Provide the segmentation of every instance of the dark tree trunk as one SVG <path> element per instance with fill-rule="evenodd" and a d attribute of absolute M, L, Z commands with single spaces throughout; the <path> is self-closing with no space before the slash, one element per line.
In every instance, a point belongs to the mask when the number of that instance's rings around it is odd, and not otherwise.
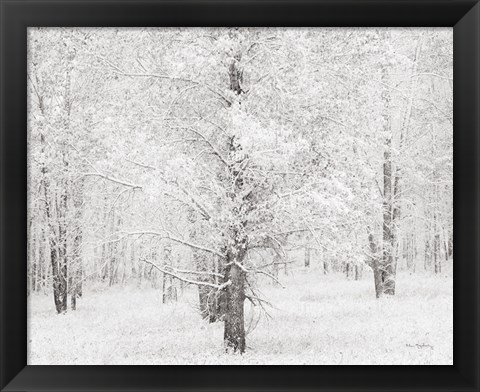
<path fill-rule="evenodd" d="M 76 301 L 77 295 L 76 286 L 75 288 L 76 283 L 73 280 L 71 276 L 69 279 L 69 285 L 71 292 L 71 308 L 72 310 L 76 310 Z"/>
<path fill-rule="evenodd" d="M 433 253 L 434 259 L 434 270 L 435 274 L 437 274 L 441 273 L 442 268 L 441 267 L 440 247 L 440 236 L 441 235 L 437 234 L 434 237 L 434 249 Z"/>
<path fill-rule="evenodd" d="M 167 274 L 163 273 L 162 296 L 162 300 L 163 304 L 174 301 L 177 301 L 177 291 L 172 276 Z M 173 261 L 171 253 L 171 249 L 168 245 L 164 249 L 164 268 L 167 268 L 172 265 Z"/>
<path fill-rule="evenodd" d="M 280 258 L 277 253 L 274 257 L 273 265 L 272 266 L 272 275 L 276 278 L 278 279 L 279 275 L 279 270 Z M 277 282 L 274 282 L 274 284 L 277 284 Z"/>
<path fill-rule="evenodd" d="M 390 295 L 395 295 L 395 276 L 396 270 L 394 252 L 396 243 L 395 228 L 395 221 L 400 214 L 399 204 L 397 198 L 400 178 L 398 167 L 393 173 L 392 142 L 391 99 L 389 89 L 384 89 L 382 93 L 382 99 L 384 102 L 383 117 L 387 136 L 385 140 L 383 163 L 383 201 L 382 205 L 383 213 L 382 235 L 383 243 L 383 248 L 381 262 L 381 275 L 383 294 Z M 388 84 L 388 72 L 386 67 L 382 67 L 382 80 Z M 400 133 L 400 144 L 402 143 L 403 133 Z"/>
<path fill-rule="evenodd" d="M 119 262 L 118 247 L 118 243 L 117 241 L 109 243 L 109 249 L 108 253 L 109 261 L 109 286 L 112 286 L 118 283 L 118 266 Z M 120 219 L 118 219 L 118 226 L 115 211 L 115 209 L 112 209 L 111 230 L 112 233 L 115 232 L 120 225 Z"/>
<path fill-rule="evenodd" d="M 30 280 L 27 286 L 27 295 L 30 295 L 30 290 L 34 292 L 36 290 L 37 282 L 37 268 L 38 270 L 37 264 L 38 260 L 36 258 L 36 249 L 38 240 L 36 237 L 36 233 L 35 229 L 33 225 L 33 220 L 34 219 L 30 218 L 29 230 L 29 234 L 30 240 L 28 243 L 28 253 L 30 257 L 28 276 Z"/>
<path fill-rule="evenodd" d="M 81 266 L 79 270 L 77 272 L 77 278 L 76 293 L 78 297 L 82 297 L 83 295 L 83 266 Z"/>
<path fill-rule="evenodd" d="M 428 270 L 431 263 L 431 250 L 430 241 L 428 238 L 425 242 L 425 249 L 424 266 L 424 270 Z"/>
<path fill-rule="evenodd" d="M 45 282 L 45 261 L 43 260 L 46 260 L 45 253 L 46 242 L 45 235 L 45 231 L 43 227 L 42 227 L 40 231 L 39 245 L 38 254 L 38 264 L 37 273 L 38 271 L 36 282 L 37 280 L 37 284 L 36 291 L 40 291 L 40 288 L 42 284 L 44 288 Z"/>
<path fill-rule="evenodd" d="M 225 301 L 222 297 L 226 294 L 222 291 L 219 291 L 211 287 L 199 285 L 198 287 L 199 297 L 199 303 L 200 313 L 203 319 L 207 320 L 211 323 L 223 320 L 224 308 L 222 305 Z M 205 273 L 205 275 L 200 275 L 197 279 L 202 282 L 214 284 L 225 283 L 219 281 L 219 278 L 214 275 L 207 275 L 210 273 L 218 273 L 219 269 L 217 261 L 210 256 L 205 254 L 205 252 L 196 250 L 193 251 L 194 263 L 196 271 Z"/>
<path fill-rule="evenodd" d="M 372 234 L 370 233 L 368 238 L 369 240 L 370 250 L 371 254 L 370 259 L 370 264 L 372 268 L 374 275 L 374 282 L 375 288 L 376 298 L 380 298 L 383 293 L 383 283 L 382 274 L 381 263 L 379 259 L 380 256 L 378 252 L 378 247 Z"/>
<path fill-rule="evenodd" d="M 361 265 L 355 265 L 355 280 L 360 280 L 362 276 L 362 271 L 363 269 Z"/>
<path fill-rule="evenodd" d="M 441 268 L 440 245 L 440 238 L 439 229 L 438 218 L 436 210 L 437 206 L 434 206 L 433 219 L 433 233 L 434 231 L 433 240 L 433 252 L 434 270 L 435 274 L 441 273 Z M 434 186 L 436 204 L 438 204 L 437 185 Z M 437 176 L 435 170 L 433 176 L 435 180 Z"/>
<path fill-rule="evenodd" d="M 238 95 L 244 92 L 241 85 L 243 82 L 243 70 L 239 67 L 239 63 L 241 59 L 241 54 L 236 54 L 233 59 L 229 67 L 229 75 L 230 83 L 229 88 L 233 91 Z"/>
<path fill-rule="evenodd" d="M 33 292 L 36 291 L 37 283 L 37 263 L 34 259 L 33 262 L 31 266 L 30 277 L 31 280 L 28 289 L 28 291 L 32 290 Z"/>
<path fill-rule="evenodd" d="M 387 139 L 384 153 L 383 176 L 384 183 L 383 194 L 383 240 L 382 275 L 383 293 L 389 295 L 395 295 L 395 276 L 394 257 L 393 253 L 395 240 L 393 230 L 393 204 L 392 181 L 391 141 L 391 139 Z"/>
<path fill-rule="evenodd" d="M 246 344 L 245 339 L 244 314 L 245 288 L 245 273 L 240 267 L 235 264 L 231 264 L 228 269 L 228 277 L 231 283 L 226 289 L 226 308 L 224 334 L 224 340 L 226 349 L 235 352 L 244 353 Z"/>
<path fill-rule="evenodd" d="M 73 259 L 71 265 L 69 269 L 69 293 L 71 296 L 71 309 L 76 311 L 76 298 L 82 296 L 82 262 L 80 253 L 81 241 L 81 234 L 77 233 L 76 237 L 74 239 L 73 248 L 74 246 Z"/>
<path fill-rule="evenodd" d="M 48 189 L 48 183 L 45 179 L 44 183 L 45 205 L 46 216 L 49 227 L 49 234 L 50 260 L 52 269 L 53 289 L 54 301 L 57 313 L 63 313 L 67 311 L 67 275 L 66 252 L 66 235 L 64 228 L 61 226 L 64 224 L 62 216 L 59 217 L 59 235 L 57 238 L 53 225 L 47 189 Z M 63 201 L 66 205 L 66 196 L 63 196 L 59 211 L 62 211 L 62 207 Z"/>
<path fill-rule="evenodd" d="M 323 270 L 325 275 L 329 273 L 329 263 L 326 261 L 324 261 L 323 264 Z"/>
<path fill-rule="evenodd" d="M 62 259 L 62 256 L 58 257 L 57 253 L 53 244 L 51 244 L 51 261 L 52 265 L 53 287 L 54 300 L 57 313 L 63 313 L 67 311 L 67 285 L 66 274 L 67 270 L 66 265 Z"/>
<path fill-rule="evenodd" d="M 164 274 L 163 275 L 163 282 L 162 301 L 164 304 L 172 302 L 177 301 L 178 297 L 177 296 L 177 290 L 173 279 L 170 275 Z"/>
<path fill-rule="evenodd" d="M 177 301 L 177 291 L 172 278 L 171 276 L 166 276 L 166 274 L 162 274 L 164 275 L 163 280 L 163 286 L 164 284 L 163 291 L 162 301 L 164 304 L 167 303 Z"/>
<path fill-rule="evenodd" d="M 448 233 L 448 255 L 450 258 L 453 254 L 453 233 Z"/>
<path fill-rule="evenodd" d="M 77 193 L 74 200 L 75 213 L 76 231 L 73 243 L 73 252 L 75 272 L 73 276 L 74 286 L 72 296 L 77 297 L 81 297 L 83 293 L 83 262 L 82 253 L 83 231 L 83 196 L 84 186 L 83 181 L 80 181 L 76 191 Z M 76 299 L 72 298 L 72 309 L 74 308 L 73 303 Z"/>
<path fill-rule="evenodd" d="M 167 283 L 168 275 L 164 273 L 162 273 L 162 303 L 164 303 L 164 305 L 167 301 Z"/>
<path fill-rule="evenodd" d="M 225 289 L 224 343 L 227 351 L 244 353 L 246 347 L 244 317 L 244 309 L 246 274 L 242 264 L 247 251 L 248 240 L 245 234 L 245 229 L 247 225 L 246 217 L 252 208 L 253 190 L 242 197 L 242 203 L 232 208 L 232 214 L 237 219 L 233 220 L 226 238 L 230 240 L 225 244 L 226 262 L 224 269 L 225 282 L 231 282 Z M 249 157 L 242 153 L 242 147 L 236 137 L 232 136 L 229 141 L 228 148 L 228 173 L 227 180 L 230 186 L 228 195 L 233 201 L 242 193 L 246 180 L 243 175 L 243 162 Z M 240 53 L 236 53 L 228 69 L 230 90 L 240 96 L 244 92 L 242 88 L 243 78 L 243 70 L 239 63 L 242 57 Z"/>
<path fill-rule="evenodd" d="M 58 289 L 58 293 L 61 312 L 67 312 L 68 294 L 68 277 L 67 242 L 67 237 L 65 217 L 66 211 L 67 197 L 65 194 L 62 198 L 61 208 L 63 209 L 63 213 L 59 223 L 59 229 L 60 243 L 58 248 L 59 252 L 58 262 L 59 266 L 57 271 L 59 284 Z"/>
<path fill-rule="evenodd" d="M 308 247 L 306 247 L 305 250 L 305 267 L 307 267 L 307 269 L 310 265 L 311 253 L 311 249 Z"/>
<path fill-rule="evenodd" d="M 444 237 L 442 242 L 444 247 L 444 253 L 445 261 L 448 262 L 448 256 L 449 258 L 448 251 L 448 233 L 447 235 L 444 231 Z"/>

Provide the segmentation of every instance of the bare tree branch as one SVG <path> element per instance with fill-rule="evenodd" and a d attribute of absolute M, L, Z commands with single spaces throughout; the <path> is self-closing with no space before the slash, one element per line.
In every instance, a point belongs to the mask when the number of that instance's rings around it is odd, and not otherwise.
<path fill-rule="evenodd" d="M 217 251 L 203 246 L 195 244 L 179 238 L 172 236 L 170 232 L 166 231 L 162 233 L 154 231 L 139 231 L 135 232 L 127 232 L 126 235 L 150 235 L 157 236 L 164 239 L 169 239 L 173 241 L 190 247 L 196 249 L 211 253 L 225 260 L 225 255 L 224 255 Z"/>
<path fill-rule="evenodd" d="M 146 259 L 141 258 L 140 260 L 150 265 L 163 273 L 171 276 L 181 281 L 199 286 L 205 286 L 213 288 L 217 290 L 221 290 L 231 284 L 230 280 L 220 285 L 213 284 L 208 282 L 204 282 L 191 280 L 180 276 L 172 272 L 160 267 L 156 264 Z"/>
<path fill-rule="evenodd" d="M 252 270 L 248 272 L 251 272 L 263 274 L 269 277 L 277 283 L 283 288 L 286 288 L 280 281 L 271 274 L 265 271 L 256 269 L 258 270 Z"/>
<path fill-rule="evenodd" d="M 209 145 L 212 150 L 214 155 L 218 157 L 222 162 L 226 166 L 228 167 L 229 165 L 227 161 L 220 153 L 210 141 L 200 132 L 190 127 L 182 127 L 170 126 L 171 128 L 182 129 L 187 130 L 194 133 L 198 136 L 205 142 Z"/>
<path fill-rule="evenodd" d="M 100 177 L 112 182 L 122 185 L 130 187 L 134 189 L 142 189 L 142 186 L 124 181 L 98 172 L 96 173 L 84 173 L 84 176 L 95 176 Z"/>
<path fill-rule="evenodd" d="M 184 270 L 178 269 L 170 266 L 171 269 L 178 273 L 192 274 L 197 275 L 203 275 L 214 276 L 222 278 L 224 278 L 224 275 L 217 273 L 204 271 L 200 271 Z"/>

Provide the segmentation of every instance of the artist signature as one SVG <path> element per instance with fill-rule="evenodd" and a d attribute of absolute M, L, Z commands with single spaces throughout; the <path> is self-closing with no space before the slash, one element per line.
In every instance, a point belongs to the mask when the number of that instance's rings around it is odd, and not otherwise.
<path fill-rule="evenodd" d="M 420 349 L 428 348 L 432 350 L 435 348 L 433 346 L 428 344 L 422 343 L 420 344 L 406 344 L 407 347 L 416 348 Z"/>

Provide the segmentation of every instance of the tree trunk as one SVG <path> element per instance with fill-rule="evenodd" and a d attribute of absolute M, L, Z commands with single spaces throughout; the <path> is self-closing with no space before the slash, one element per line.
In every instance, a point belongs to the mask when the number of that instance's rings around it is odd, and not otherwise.
<path fill-rule="evenodd" d="M 441 273 L 441 266 L 440 247 L 440 236 L 437 232 L 434 237 L 434 250 L 433 254 L 434 258 L 434 270 L 435 274 L 437 274 Z"/>
<path fill-rule="evenodd" d="M 82 288 L 83 262 L 82 259 L 82 244 L 83 234 L 82 230 L 83 204 L 83 182 L 79 184 L 79 185 L 74 196 L 75 220 L 75 225 L 76 227 L 73 242 L 73 247 L 72 258 L 70 268 L 69 288 L 71 297 L 71 309 L 76 311 L 76 298 L 83 295 Z"/>
<path fill-rule="evenodd" d="M 239 67 L 239 63 L 242 57 L 240 53 L 237 53 L 234 57 L 229 67 L 229 76 L 230 84 L 229 86 L 230 90 L 234 92 L 239 95 L 244 92 L 241 85 L 243 82 L 243 70 Z"/>
<path fill-rule="evenodd" d="M 67 312 L 68 294 L 68 271 L 67 236 L 66 219 L 67 199 L 67 195 L 65 194 L 61 196 L 60 211 L 61 209 L 59 220 L 59 234 L 58 257 L 57 263 L 58 263 L 57 275 L 59 284 L 58 285 L 58 295 L 60 307 L 60 312 Z"/>
<path fill-rule="evenodd" d="M 30 240 L 28 243 L 28 253 L 30 257 L 28 276 L 29 278 L 29 282 L 27 286 L 27 295 L 30 295 L 30 290 L 34 292 L 36 290 L 37 282 L 37 278 L 38 260 L 36 257 L 36 251 L 38 239 L 36 237 L 36 228 L 33 224 L 33 220 L 34 219 L 30 218 L 29 230 L 29 234 Z"/>
<path fill-rule="evenodd" d="M 448 233 L 447 233 L 444 231 L 443 230 L 443 235 L 444 237 L 442 242 L 444 247 L 444 253 L 445 261 L 448 262 L 449 255 L 448 254 Z"/>
<path fill-rule="evenodd" d="M 240 206 L 233 207 L 231 212 L 235 218 L 232 223 L 226 238 L 230 240 L 225 246 L 226 262 L 224 269 L 225 282 L 231 282 L 225 289 L 224 343 L 227 351 L 244 353 L 246 348 L 244 318 L 244 307 L 246 274 L 242 264 L 247 251 L 248 240 L 245 234 L 245 229 L 247 225 L 246 216 L 252 208 L 251 202 L 253 197 L 252 191 L 242 197 Z M 246 179 L 244 177 L 242 168 L 244 161 L 248 156 L 242 153 L 242 147 L 236 137 L 232 136 L 227 147 L 229 152 L 228 161 L 228 182 L 232 190 L 228 194 L 232 201 L 242 193 Z M 243 78 L 243 70 L 239 63 L 242 57 L 241 53 L 236 53 L 228 69 L 230 88 L 236 95 L 240 95 L 244 92 L 242 88 Z"/>
<path fill-rule="evenodd" d="M 384 89 L 382 93 L 382 99 L 384 102 L 383 117 L 386 136 L 384 148 L 383 165 L 383 223 L 382 227 L 383 235 L 383 245 L 381 273 L 382 281 L 383 294 L 391 295 L 395 295 L 395 274 L 396 270 L 394 253 L 396 241 L 395 234 L 395 221 L 398 217 L 400 213 L 400 209 L 398 200 L 396 200 L 399 189 L 399 183 L 400 179 L 398 166 L 393 176 L 392 145 L 392 135 L 391 103 L 390 90 Z M 388 84 L 388 71 L 386 67 L 382 67 L 382 81 Z M 402 143 L 403 135 L 403 128 L 400 135 L 400 144 Z M 385 34 L 390 34 L 386 31 Z"/>
<path fill-rule="evenodd" d="M 210 310 L 208 304 L 208 297 L 210 293 L 210 288 L 206 286 L 198 286 L 199 302 L 200 315 L 201 315 L 203 319 L 208 319 L 209 317 Z"/>
<path fill-rule="evenodd" d="M 168 275 L 164 273 L 162 273 L 162 302 L 164 305 L 167 301 L 166 291 L 167 289 L 167 277 Z"/>
<path fill-rule="evenodd" d="M 221 292 L 217 293 L 217 290 L 210 287 L 204 286 L 199 286 L 199 295 L 200 311 L 202 318 L 207 320 L 211 323 L 223 320 L 224 310 L 221 305 L 222 301 L 221 295 L 222 296 Z"/>
<path fill-rule="evenodd" d="M 415 256 L 416 248 L 415 237 L 413 233 L 412 233 L 410 238 L 409 257 L 410 263 L 409 261 L 410 267 L 410 269 L 414 271 L 412 272 L 415 272 Z"/>
<path fill-rule="evenodd" d="M 451 257 L 453 256 L 453 233 L 448 233 L 448 256 Z"/>
<path fill-rule="evenodd" d="M 370 259 L 371 266 L 374 274 L 374 282 L 375 288 L 376 298 L 380 298 L 383 293 L 383 284 L 381 264 L 380 259 L 379 261 L 378 247 L 372 234 L 370 233 L 368 237 L 369 241 L 370 249 L 371 254 Z"/>
<path fill-rule="evenodd" d="M 245 273 L 240 267 L 235 264 L 231 264 L 228 269 L 228 277 L 231 283 L 226 289 L 226 308 L 224 334 L 224 340 L 226 349 L 235 352 L 245 353 L 245 338 L 244 315 L 245 285 Z"/>
<path fill-rule="evenodd" d="M 279 255 L 276 253 L 274 257 L 274 259 L 272 267 L 272 274 L 277 280 L 279 276 L 279 271 L 280 259 Z M 274 285 L 279 283 L 273 281 Z"/>
<path fill-rule="evenodd" d="M 177 301 L 177 293 L 176 288 L 174 284 L 173 279 L 170 275 L 164 274 L 163 275 L 163 290 L 162 301 L 164 304 L 170 302 Z"/>
<path fill-rule="evenodd" d="M 66 277 L 67 271 L 67 267 L 64 258 L 64 253 L 59 249 L 58 254 L 54 244 L 53 240 L 50 244 L 50 251 L 52 270 L 53 284 L 53 288 L 54 300 L 57 313 L 63 313 L 67 311 L 67 281 Z"/>
<path fill-rule="evenodd" d="M 66 297 L 66 282 L 60 275 L 59 270 L 60 270 L 56 252 L 53 246 L 51 252 L 52 273 L 53 281 L 53 287 L 54 301 L 57 313 L 62 313 L 67 310 Z"/>
<path fill-rule="evenodd" d="M 44 181 L 45 211 L 49 229 L 50 260 L 52 269 L 53 291 L 55 307 L 58 314 L 63 313 L 67 311 L 67 267 L 65 258 L 66 256 L 66 238 L 62 224 L 63 224 L 62 219 L 60 219 L 59 226 L 59 236 L 55 236 L 55 230 L 53 226 L 53 218 L 51 212 L 48 191 L 48 183 L 45 179 Z"/>
<path fill-rule="evenodd" d="M 424 265 L 424 269 L 426 272 L 429 268 L 431 261 L 431 253 L 430 240 L 427 238 L 425 242 L 425 246 Z"/>
<path fill-rule="evenodd" d="M 311 251 L 309 247 L 306 247 L 305 250 L 305 257 L 304 264 L 307 269 L 310 265 L 311 253 Z"/>
<path fill-rule="evenodd" d="M 163 273 L 162 294 L 162 300 L 163 304 L 174 301 L 177 301 L 177 293 L 172 276 L 167 274 Z M 170 245 L 165 245 L 163 252 L 164 256 L 163 257 L 163 262 L 164 268 L 169 268 L 167 267 L 172 266 L 173 260 Z"/>
<path fill-rule="evenodd" d="M 382 275 L 383 293 L 389 295 L 395 295 L 395 273 L 393 251 L 394 253 L 394 244 L 395 240 L 393 230 L 393 205 L 392 182 L 392 171 L 391 148 L 391 138 L 387 139 L 384 153 L 383 176 L 384 181 L 383 198 L 383 244 Z"/>
<path fill-rule="evenodd" d="M 211 323 L 219 321 L 223 319 L 224 312 L 224 308 L 222 305 L 224 301 L 223 297 L 225 294 L 221 291 L 219 292 L 215 289 L 211 287 L 199 285 L 198 288 L 200 313 L 203 319 L 207 320 Z M 193 250 L 194 266 L 195 264 L 196 271 L 206 273 L 204 276 L 200 275 L 197 279 L 200 281 L 207 283 L 218 284 L 217 278 L 213 275 L 208 275 L 208 273 L 218 273 L 219 268 L 217 260 L 208 255 L 206 255 L 204 251 Z"/>
<path fill-rule="evenodd" d="M 357 280 L 357 281 L 361 279 L 362 275 L 362 271 L 363 269 L 361 265 L 355 265 L 355 280 Z"/>
<path fill-rule="evenodd" d="M 70 277 L 69 280 L 69 286 L 71 289 L 71 308 L 72 310 L 76 310 L 76 300 L 77 296 L 76 285 L 76 281 L 75 283 L 72 277 Z"/>
<path fill-rule="evenodd" d="M 329 273 L 329 263 L 326 261 L 324 261 L 323 264 L 323 270 L 325 275 Z"/>
<path fill-rule="evenodd" d="M 219 291 L 211 287 L 205 286 L 198 286 L 199 296 L 200 310 L 202 317 L 212 323 L 223 320 L 224 312 L 225 310 L 223 305 L 225 292 Z M 203 264 L 203 270 L 201 265 L 197 264 L 197 271 L 211 272 L 218 273 L 217 261 L 213 259 L 213 265 L 207 261 L 211 261 L 210 257 L 206 257 L 203 253 L 203 255 L 197 255 L 198 257 L 203 256 L 206 263 Z M 220 282 L 216 276 L 211 275 L 200 279 L 201 281 L 215 284 L 224 283 L 224 281 Z"/>
<path fill-rule="evenodd" d="M 40 230 L 40 235 L 38 243 L 38 261 L 37 276 L 36 281 L 37 283 L 35 291 L 40 291 L 40 288 L 43 283 L 44 286 L 44 278 L 45 262 L 45 247 L 46 243 L 45 236 L 45 231 L 43 227 Z"/>

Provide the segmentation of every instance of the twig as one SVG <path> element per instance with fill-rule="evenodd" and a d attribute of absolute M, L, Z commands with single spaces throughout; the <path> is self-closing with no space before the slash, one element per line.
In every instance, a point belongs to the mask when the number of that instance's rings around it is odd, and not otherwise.
<path fill-rule="evenodd" d="M 285 287 L 279 280 L 269 273 L 265 271 L 261 270 L 254 270 L 251 272 L 259 273 L 263 274 L 269 277 L 277 283 L 283 288 L 285 288 Z"/>
<path fill-rule="evenodd" d="M 129 232 L 125 234 L 130 235 L 151 235 L 161 237 L 159 238 L 169 239 L 173 241 L 193 248 L 211 253 L 218 256 L 223 259 L 226 257 L 222 254 L 214 250 L 200 245 L 194 244 L 176 237 L 174 237 L 167 231 L 165 231 L 165 234 L 153 231 L 140 231 L 138 232 Z"/>
<path fill-rule="evenodd" d="M 142 186 L 141 186 L 117 179 L 98 172 L 99 173 L 84 173 L 84 176 L 97 176 L 105 179 L 115 183 L 130 187 L 134 189 L 142 189 Z"/>
<path fill-rule="evenodd" d="M 205 286 L 213 288 L 219 291 L 231 284 L 230 280 L 226 282 L 221 285 L 217 285 L 207 282 L 196 281 L 185 278 L 182 277 L 172 272 L 167 270 L 160 267 L 156 264 L 146 259 L 141 258 L 140 261 L 142 261 L 152 266 L 163 273 L 171 276 L 181 281 L 199 286 Z"/>

